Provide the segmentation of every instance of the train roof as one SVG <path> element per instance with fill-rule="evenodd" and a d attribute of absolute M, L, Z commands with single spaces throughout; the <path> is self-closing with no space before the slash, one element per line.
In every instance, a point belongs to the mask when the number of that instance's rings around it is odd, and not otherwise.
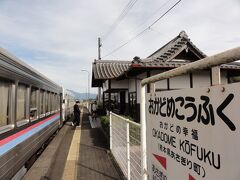
<path fill-rule="evenodd" d="M 1 70 L 5 70 L 12 73 L 19 74 L 15 76 L 17 80 L 18 78 L 23 79 L 27 79 L 31 81 L 31 82 L 36 81 L 34 82 L 38 81 L 38 83 L 44 84 L 46 87 L 53 88 L 58 91 L 61 91 L 62 87 L 57 84 L 44 75 L 21 60 L 17 57 L 10 53 L 4 49 L 0 47 L 0 65 L 3 69 Z"/>

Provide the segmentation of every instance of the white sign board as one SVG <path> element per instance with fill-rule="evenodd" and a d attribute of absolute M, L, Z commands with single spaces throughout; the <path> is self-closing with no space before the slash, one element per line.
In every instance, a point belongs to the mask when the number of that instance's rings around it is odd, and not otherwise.
<path fill-rule="evenodd" d="M 221 85 L 213 87 L 206 88 L 188 89 L 158 92 L 153 94 L 147 94 L 146 99 L 147 144 L 147 158 L 149 179 L 160 180 L 197 180 L 201 179 L 208 180 L 240 180 L 240 87 L 240 83 L 230 84 L 225 86 Z"/>

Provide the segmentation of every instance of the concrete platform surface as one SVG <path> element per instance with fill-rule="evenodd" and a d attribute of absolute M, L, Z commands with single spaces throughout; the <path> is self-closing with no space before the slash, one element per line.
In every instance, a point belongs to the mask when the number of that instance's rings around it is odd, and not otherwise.
<path fill-rule="evenodd" d="M 74 127 L 70 126 L 70 123 L 66 123 L 57 135 L 48 146 L 23 178 L 25 180 L 39 180 L 57 180 L 61 179 L 66 180 L 109 180 L 116 180 L 123 179 L 122 174 L 119 169 L 115 164 L 110 155 L 108 149 L 109 144 L 106 139 L 101 130 L 96 126 L 91 127 L 91 118 L 89 118 L 87 109 L 82 110 L 80 127 Z"/>

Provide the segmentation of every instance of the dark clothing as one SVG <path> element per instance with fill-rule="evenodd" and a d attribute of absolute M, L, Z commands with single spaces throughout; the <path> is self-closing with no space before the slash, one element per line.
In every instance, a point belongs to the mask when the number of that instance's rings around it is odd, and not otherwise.
<path fill-rule="evenodd" d="M 80 110 L 78 105 L 76 103 L 74 106 L 74 114 L 77 113 L 80 115 Z"/>
<path fill-rule="evenodd" d="M 81 114 L 78 104 L 75 104 L 74 107 L 74 118 L 73 122 L 75 125 L 79 125 L 80 123 L 80 112 Z"/>
<path fill-rule="evenodd" d="M 92 111 L 92 119 L 95 120 L 96 120 L 97 115 L 97 111 L 95 110 L 96 111 Z"/>
<path fill-rule="evenodd" d="M 80 115 L 76 114 L 74 114 L 74 122 L 73 123 L 78 126 L 80 125 Z"/>

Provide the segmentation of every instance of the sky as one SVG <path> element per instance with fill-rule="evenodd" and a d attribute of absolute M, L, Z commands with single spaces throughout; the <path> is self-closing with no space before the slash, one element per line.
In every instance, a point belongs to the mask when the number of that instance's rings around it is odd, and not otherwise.
<path fill-rule="evenodd" d="M 212 55 L 240 45 L 240 0 L 183 0 L 153 26 L 143 34 L 126 45 L 114 53 L 107 56 L 110 52 L 137 35 L 138 33 L 147 28 L 157 19 L 169 9 L 178 0 L 138 0 L 123 19 L 115 27 L 111 33 L 108 33 L 110 29 L 129 1 L 130 0 L 20 0 L 0 0 L 0 46 L 19 58 L 49 78 L 65 88 L 80 92 L 87 92 L 88 73 L 80 71 L 83 69 L 89 71 L 91 80 L 92 61 L 98 58 L 97 49 L 97 38 L 102 37 L 102 46 L 101 51 L 102 59 L 117 60 L 132 60 L 136 55 L 143 59 L 161 47 L 176 36 L 183 30 L 187 33 L 192 42 L 207 55 Z M 96 88 L 90 92 L 98 92 Z"/>

